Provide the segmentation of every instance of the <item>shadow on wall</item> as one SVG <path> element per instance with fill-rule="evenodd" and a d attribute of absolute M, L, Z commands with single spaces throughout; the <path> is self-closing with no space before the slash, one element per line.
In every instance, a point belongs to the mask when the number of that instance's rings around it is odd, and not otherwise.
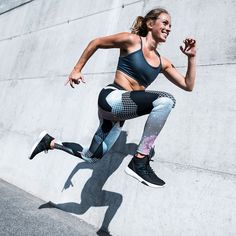
<path fill-rule="evenodd" d="M 95 207 L 108 206 L 104 218 L 102 225 L 97 234 L 101 236 L 104 235 L 110 235 L 108 228 L 111 221 L 115 215 L 117 211 L 121 205 L 123 197 L 120 193 L 113 192 L 102 189 L 107 180 L 118 168 L 121 164 L 124 158 L 129 154 L 133 155 L 137 149 L 137 145 L 132 143 L 126 144 L 127 138 L 127 132 L 122 131 L 117 141 L 112 149 L 110 153 L 111 158 L 104 158 L 94 164 L 91 164 L 86 162 L 82 162 L 76 165 L 69 176 L 64 185 L 64 189 L 68 189 L 70 186 L 74 187 L 71 181 L 73 177 L 79 170 L 84 169 L 89 169 L 93 170 L 92 175 L 85 184 L 81 193 L 81 203 L 71 202 L 57 204 L 49 202 L 40 206 L 38 209 L 55 207 L 60 209 L 64 211 L 80 215 L 85 213 L 90 207 Z M 81 151 L 82 149 L 81 145 L 74 143 L 63 143 L 63 144 L 76 150 Z M 117 149 L 126 151 L 123 153 L 116 154 L 115 158 L 112 158 L 112 150 L 118 150 Z"/>

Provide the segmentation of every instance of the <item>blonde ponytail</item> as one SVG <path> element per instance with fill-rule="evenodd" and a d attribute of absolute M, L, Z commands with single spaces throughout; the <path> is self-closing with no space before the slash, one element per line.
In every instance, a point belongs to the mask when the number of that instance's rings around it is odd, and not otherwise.
<path fill-rule="evenodd" d="M 162 8 L 156 8 L 147 13 L 145 17 L 139 16 L 136 18 L 131 28 L 131 33 L 136 34 L 140 36 L 145 37 L 147 35 L 148 31 L 147 24 L 146 24 L 148 20 L 156 20 L 159 16 L 160 14 L 164 13 L 169 15 L 168 11 L 166 9 Z"/>
<path fill-rule="evenodd" d="M 143 21 L 145 21 L 144 17 L 140 16 L 138 16 L 135 20 L 131 28 L 131 33 L 136 34 L 142 36 L 146 36 L 147 33 L 147 29 L 146 22 Z"/>

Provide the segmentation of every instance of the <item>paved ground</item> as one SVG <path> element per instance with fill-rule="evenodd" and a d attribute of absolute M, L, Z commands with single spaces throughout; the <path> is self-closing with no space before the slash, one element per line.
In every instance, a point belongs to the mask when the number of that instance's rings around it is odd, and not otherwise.
<path fill-rule="evenodd" d="M 73 236 L 74 235 L 78 236 L 87 235 L 96 235 L 96 229 L 90 225 L 73 216 L 58 209 L 54 208 L 47 208 L 39 209 L 45 202 L 6 182 L 0 179 L 0 236 L 7 236 L 11 235 L 18 236 L 29 236 L 27 235 L 33 236 L 48 235 L 52 236 L 67 235 Z"/>

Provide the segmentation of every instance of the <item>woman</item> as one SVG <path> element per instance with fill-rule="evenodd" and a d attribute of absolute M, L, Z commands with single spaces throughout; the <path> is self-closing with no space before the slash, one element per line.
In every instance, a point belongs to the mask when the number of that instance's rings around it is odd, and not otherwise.
<path fill-rule="evenodd" d="M 93 162 L 103 157 L 106 152 L 108 152 L 118 137 L 125 120 L 135 118 L 142 115 L 149 114 L 146 122 L 141 140 L 136 153 L 126 169 L 126 173 L 134 177 L 143 183 L 151 187 L 160 187 L 165 185 L 165 182 L 158 177 L 149 165 L 150 159 L 149 155 L 155 140 L 163 127 L 171 110 L 175 105 L 175 98 L 170 94 L 165 92 L 145 90 L 156 78 L 159 73 L 163 73 L 167 79 L 186 91 L 192 91 L 194 85 L 196 70 L 195 60 L 196 56 L 196 43 L 194 39 L 188 38 L 184 40 L 184 47 L 180 47 L 181 51 L 188 57 L 188 65 L 185 77 L 179 73 L 169 60 L 159 55 L 156 49 L 159 44 L 165 42 L 171 30 L 171 19 L 169 14 L 165 9 L 159 8 L 152 10 L 144 17 L 139 16 L 134 23 L 131 33 L 125 32 L 105 37 L 97 38 L 91 41 L 85 49 L 66 82 L 73 88 L 84 80 L 81 70 L 89 59 L 98 48 L 120 48 L 120 55 L 114 82 L 101 90 L 98 100 L 98 113 L 100 121 L 100 125 L 93 138 L 90 146 L 88 150 L 84 150 L 80 153 L 62 144 L 45 132 L 41 133 L 39 140 L 32 149 L 31 159 L 40 152 L 51 149 L 59 149 L 81 158 L 86 161 Z"/>

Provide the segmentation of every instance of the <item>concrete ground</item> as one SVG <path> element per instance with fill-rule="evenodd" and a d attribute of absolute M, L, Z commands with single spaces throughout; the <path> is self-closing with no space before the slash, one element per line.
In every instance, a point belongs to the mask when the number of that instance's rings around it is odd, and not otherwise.
<path fill-rule="evenodd" d="M 51 201 L 64 211 L 49 208 L 37 209 L 45 203 L 17 189 L 13 191 L 4 181 L 0 186 L 0 197 L 2 201 L 0 211 L 1 235 L 71 235 L 96 234 L 96 228 L 106 228 L 115 236 L 236 236 L 236 98 L 235 94 L 236 88 L 236 40 L 235 22 L 236 0 L 219 1 L 159 0 L 79 0 L 0 0 L 0 54 L 2 59 L 0 65 L 0 178 L 47 202 Z M 99 50 L 91 57 L 82 70 L 86 83 L 73 89 L 63 84 L 85 48 L 92 39 L 121 32 L 129 32 L 133 22 L 137 16 L 143 16 L 154 7 L 165 7 L 170 13 L 173 27 L 166 43 L 159 45 L 157 49 L 160 55 L 168 59 L 182 75 L 186 75 L 188 59 L 178 48 L 186 37 L 194 37 L 197 42 L 197 73 L 196 84 L 192 93 L 187 93 L 174 85 L 161 74 L 147 89 L 169 92 L 176 98 L 177 102 L 156 142 L 156 153 L 151 164 L 157 175 L 166 181 L 165 189 L 151 189 L 123 173 L 137 148 L 147 116 L 125 122 L 122 135 L 110 153 L 95 165 L 91 165 L 60 151 L 50 152 L 45 156 L 43 152 L 31 162 L 28 158 L 29 153 L 40 132 L 46 130 L 59 140 L 88 147 L 98 126 L 97 111 L 97 101 L 100 90 L 114 81 L 119 55 L 119 49 Z M 89 233 L 85 233 L 79 219 L 94 226 Z M 216 13 L 220 10 L 220 18 Z"/>
<path fill-rule="evenodd" d="M 96 229 L 92 226 L 88 224 L 76 217 L 72 215 L 55 208 L 42 208 L 45 204 L 45 202 L 6 182 L 0 179 L 0 235 L 4 236 L 15 235 L 13 236 L 21 235 L 19 236 L 36 235 L 38 236 L 43 235 L 51 235 L 49 236 L 58 235 L 68 235 L 73 236 L 96 235 Z"/>

